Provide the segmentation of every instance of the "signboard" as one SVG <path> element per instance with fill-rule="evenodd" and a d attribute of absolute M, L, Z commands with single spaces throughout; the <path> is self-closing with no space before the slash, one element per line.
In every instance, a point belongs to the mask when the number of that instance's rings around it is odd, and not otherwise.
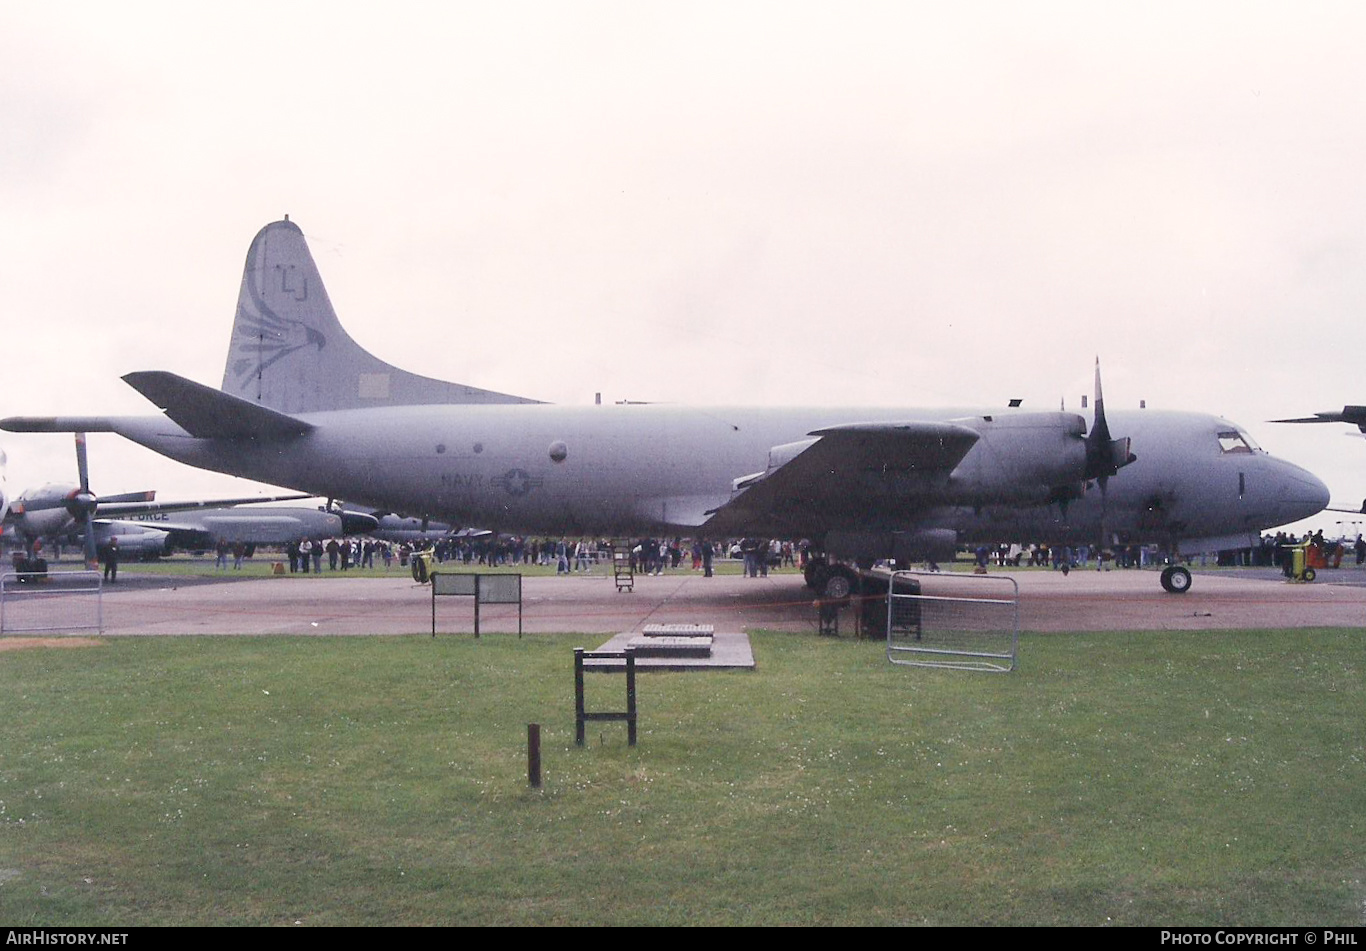
<path fill-rule="evenodd" d="M 516 604 L 518 608 L 518 635 L 522 635 L 522 575 L 509 573 L 490 574 L 439 572 L 431 574 L 432 620 L 432 636 L 436 636 L 436 599 L 440 596 L 462 596 L 475 598 L 474 633 L 477 638 L 480 634 L 480 606 L 484 604 Z"/>

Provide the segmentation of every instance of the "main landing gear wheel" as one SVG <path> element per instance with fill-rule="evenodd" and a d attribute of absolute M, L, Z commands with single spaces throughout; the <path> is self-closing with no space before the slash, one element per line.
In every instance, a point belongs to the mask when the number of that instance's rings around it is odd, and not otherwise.
<path fill-rule="evenodd" d="M 1170 593 L 1184 594 L 1189 590 L 1192 584 L 1192 577 L 1188 569 L 1179 565 L 1165 567 L 1161 574 L 1161 582 L 1163 589 Z"/>
<path fill-rule="evenodd" d="M 857 583 L 857 575 L 853 570 L 842 564 L 830 564 L 822 560 L 813 560 L 805 567 L 804 574 L 805 583 L 823 600 L 834 601 L 847 601 L 851 596 Z"/>
<path fill-rule="evenodd" d="M 846 601 L 853 593 L 856 577 L 852 571 L 841 564 L 829 567 L 822 583 L 817 588 L 824 600 L 839 601 Z"/>

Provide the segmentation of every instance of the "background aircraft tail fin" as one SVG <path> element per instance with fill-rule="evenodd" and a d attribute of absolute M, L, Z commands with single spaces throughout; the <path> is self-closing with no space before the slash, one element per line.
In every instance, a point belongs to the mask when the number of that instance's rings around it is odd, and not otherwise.
<path fill-rule="evenodd" d="M 536 401 L 425 377 L 396 368 L 365 351 L 343 329 L 332 307 L 300 227 L 286 219 L 268 224 L 257 234 L 248 251 L 222 387 L 226 393 L 284 413 L 302 413 L 381 406 L 486 403 L 528 403 Z"/>

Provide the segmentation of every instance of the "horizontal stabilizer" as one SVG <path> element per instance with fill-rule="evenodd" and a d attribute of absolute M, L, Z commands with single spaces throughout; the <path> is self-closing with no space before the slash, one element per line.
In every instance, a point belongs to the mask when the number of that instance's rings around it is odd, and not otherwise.
<path fill-rule="evenodd" d="M 105 432 L 115 432 L 111 417 L 83 417 L 11 417 L 0 420 L 0 429 L 12 432 L 40 433 Z"/>
<path fill-rule="evenodd" d="M 122 379 L 164 411 L 167 417 L 196 438 L 235 438 L 286 439 L 301 435 L 313 429 L 311 424 L 288 415 L 214 389 L 165 371 L 144 371 L 127 374 Z"/>

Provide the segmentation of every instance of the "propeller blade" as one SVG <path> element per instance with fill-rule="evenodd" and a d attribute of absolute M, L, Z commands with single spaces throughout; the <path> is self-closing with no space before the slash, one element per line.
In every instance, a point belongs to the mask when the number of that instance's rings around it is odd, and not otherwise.
<path fill-rule="evenodd" d="M 89 486 L 86 436 L 85 432 L 76 432 L 75 437 L 75 442 L 80 490 L 83 495 L 88 495 L 90 491 Z"/>
<path fill-rule="evenodd" d="M 89 491 L 89 484 L 85 434 L 77 432 L 75 436 L 75 441 L 78 471 L 80 483 L 79 487 L 68 493 L 63 504 L 73 521 L 79 525 L 94 511 L 96 504 L 95 496 Z"/>
<path fill-rule="evenodd" d="M 86 567 L 92 570 L 98 567 L 98 553 L 96 547 L 93 513 L 87 509 L 84 520 L 84 551 Z"/>
<path fill-rule="evenodd" d="M 1109 457 L 1108 449 L 1111 440 L 1108 422 L 1104 412 L 1104 405 L 1099 363 L 1097 357 L 1095 371 L 1094 422 L 1085 440 L 1086 454 L 1085 478 L 1090 479 L 1104 479 L 1117 471 Z M 1102 480 L 1102 492 L 1104 484 Z"/>
<path fill-rule="evenodd" d="M 78 431 L 75 435 L 75 442 L 78 472 L 80 487 L 78 493 L 71 497 L 69 510 L 74 518 L 83 522 L 84 554 L 87 569 L 94 569 L 98 567 L 98 555 L 96 544 L 93 518 L 96 505 L 95 496 L 90 492 L 86 438 L 86 433 Z"/>
<path fill-rule="evenodd" d="M 1109 539 L 1107 519 L 1108 509 L 1108 502 L 1107 487 L 1108 477 L 1101 477 L 1097 480 L 1100 492 L 1100 511 L 1098 524 L 1099 534 L 1099 545 L 1102 550 L 1109 546 Z"/>

